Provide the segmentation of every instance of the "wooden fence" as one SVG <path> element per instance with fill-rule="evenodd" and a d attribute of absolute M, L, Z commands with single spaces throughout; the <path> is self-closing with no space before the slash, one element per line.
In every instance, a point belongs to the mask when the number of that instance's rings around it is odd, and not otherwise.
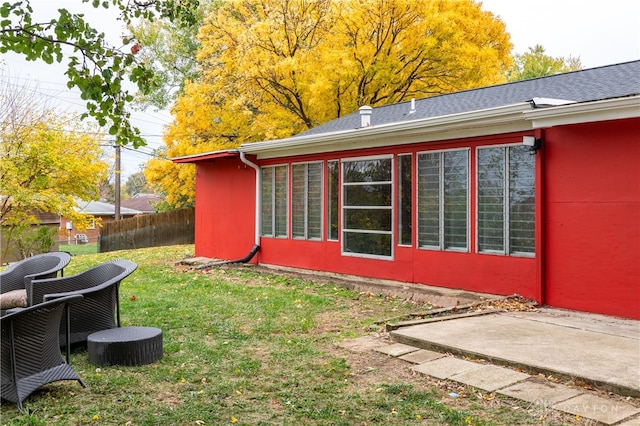
<path fill-rule="evenodd" d="M 105 222 L 101 228 L 99 244 L 99 252 L 104 252 L 149 247 L 194 243 L 195 225 L 194 209 L 190 208 L 155 214 L 142 215 L 118 221 Z"/>

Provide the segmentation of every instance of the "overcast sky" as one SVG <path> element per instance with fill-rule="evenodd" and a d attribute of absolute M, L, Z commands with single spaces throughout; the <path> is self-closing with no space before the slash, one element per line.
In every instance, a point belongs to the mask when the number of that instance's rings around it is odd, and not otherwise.
<path fill-rule="evenodd" d="M 547 54 L 556 57 L 579 57 L 584 68 L 589 68 L 640 59 L 640 0 L 482 0 L 483 9 L 490 11 L 499 17 L 504 22 L 511 37 L 515 53 L 525 53 L 529 47 L 539 44 L 545 48 Z"/>
<path fill-rule="evenodd" d="M 549 56 L 579 57 L 584 68 L 589 68 L 640 59 L 640 0 L 482 0 L 482 7 L 498 16 L 505 23 L 514 45 L 514 53 L 523 53 L 537 44 L 542 45 Z M 64 67 L 57 67 L 37 62 L 26 63 L 14 54 L 0 55 L 0 84 L 5 84 L 8 75 L 12 80 L 28 81 L 37 86 L 41 96 L 54 102 L 53 106 L 68 112 L 77 111 L 83 107 L 83 103 L 76 94 L 67 92 L 64 77 Z M 163 126 L 170 123 L 171 117 L 168 112 L 148 111 L 134 114 L 133 123 L 140 129 L 148 144 L 137 152 L 124 150 L 122 155 L 123 181 L 129 175 L 138 171 L 139 165 L 149 159 L 148 153 L 154 148 L 163 146 L 162 138 Z M 98 29 L 113 35 L 115 41 L 123 31 L 120 23 L 108 18 L 109 14 L 102 10 L 96 15 L 93 10 L 88 10 L 87 17 Z M 73 12 L 88 9 L 78 0 L 31 0 L 35 12 L 48 12 L 53 8 L 64 7 Z"/>

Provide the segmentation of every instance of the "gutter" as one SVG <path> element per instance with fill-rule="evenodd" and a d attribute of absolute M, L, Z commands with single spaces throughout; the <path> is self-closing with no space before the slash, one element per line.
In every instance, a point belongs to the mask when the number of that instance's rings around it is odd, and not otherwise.
<path fill-rule="evenodd" d="M 375 123 L 369 127 L 287 138 L 256 143 L 246 143 L 239 146 L 239 151 L 256 155 L 260 159 L 286 156 L 339 151 L 347 149 L 356 149 L 371 148 L 419 142 L 435 141 L 513 132 L 529 131 L 533 129 L 531 124 L 522 114 L 532 109 L 529 101 L 515 104 L 461 113 L 375 125 Z"/>
<path fill-rule="evenodd" d="M 601 100 L 558 106 L 551 108 L 542 108 L 525 111 L 524 114 L 525 119 L 531 122 L 533 129 L 538 129 L 551 127 L 561 125 L 567 125 L 601 121 L 635 118 L 640 117 L 640 95 L 634 95 L 626 97 Z"/>

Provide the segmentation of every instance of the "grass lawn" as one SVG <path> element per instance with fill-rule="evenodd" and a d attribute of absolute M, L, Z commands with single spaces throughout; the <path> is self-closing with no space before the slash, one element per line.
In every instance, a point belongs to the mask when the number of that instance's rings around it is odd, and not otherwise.
<path fill-rule="evenodd" d="M 161 328 L 164 334 L 164 358 L 156 363 L 138 367 L 113 366 L 98 368 L 89 364 L 85 348 L 75 348 L 71 362 L 88 386 L 82 389 L 77 382 L 56 382 L 39 389 L 24 402 L 25 412 L 21 414 L 13 403 L 2 402 L 0 417 L 1 425 L 274 425 L 483 425 L 562 424 L 573 419 L 559 418 L 559 414 L 476 390 L 414 374 L 405 362 L 373 352 L 354 353 L 336 345 L 343 340 L 376 333 L 376 321 L 413 312 L 420 307 L 405 300 L 351 291 L 325 279 L 314 280 L 241 266 L 214 269 L 207 272 L 190 270 L 175 263 L 193 253 L 193 246 L 188 245 L 74 256 L 64 275 L 76 273 L 104 261 L 121 257 L 136 261 L 140 266 L 120 287 L 123 326 L 151 326 Z M 455 391 L 459 397 L 448 396 Z"/>
<path fill-rule="evenodd" d="M 89 243 L 87 244 L 69 244 L 71 245 L 63 244 L 59 244 L 59 251 L 67 252 L 74 256 L 79 255 L 92 254 L 96 254 L 98 251 L 98 243 Z"/>

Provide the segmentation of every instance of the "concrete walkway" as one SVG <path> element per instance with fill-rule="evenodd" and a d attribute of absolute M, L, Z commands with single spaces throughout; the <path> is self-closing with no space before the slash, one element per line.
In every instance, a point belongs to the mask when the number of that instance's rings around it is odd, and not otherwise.
<path fill-rule="evenodd" d="M 636 321 L 570 311 L 543 308 L 532 312 L 502 312 L 435 321 L 397 329 L 389 334 L 397 343 L 376 348 L 380 352 L 406 360 L 420 373 L 443 379 L 455 380 L 465 384 L 556 409 L 597 421 L 603 424 L 640 425 L 640 321 Z M 560 378 L 571 378 L 617 394 L 632 397 L 628 403 L 621 399 L 615 400 L 599 397 L 578 387 L 570 387 L 546 381 L 542 382 L 535 376 L 539 373 Z M 490 361 L 487 365 L 447 354 Z"/>

